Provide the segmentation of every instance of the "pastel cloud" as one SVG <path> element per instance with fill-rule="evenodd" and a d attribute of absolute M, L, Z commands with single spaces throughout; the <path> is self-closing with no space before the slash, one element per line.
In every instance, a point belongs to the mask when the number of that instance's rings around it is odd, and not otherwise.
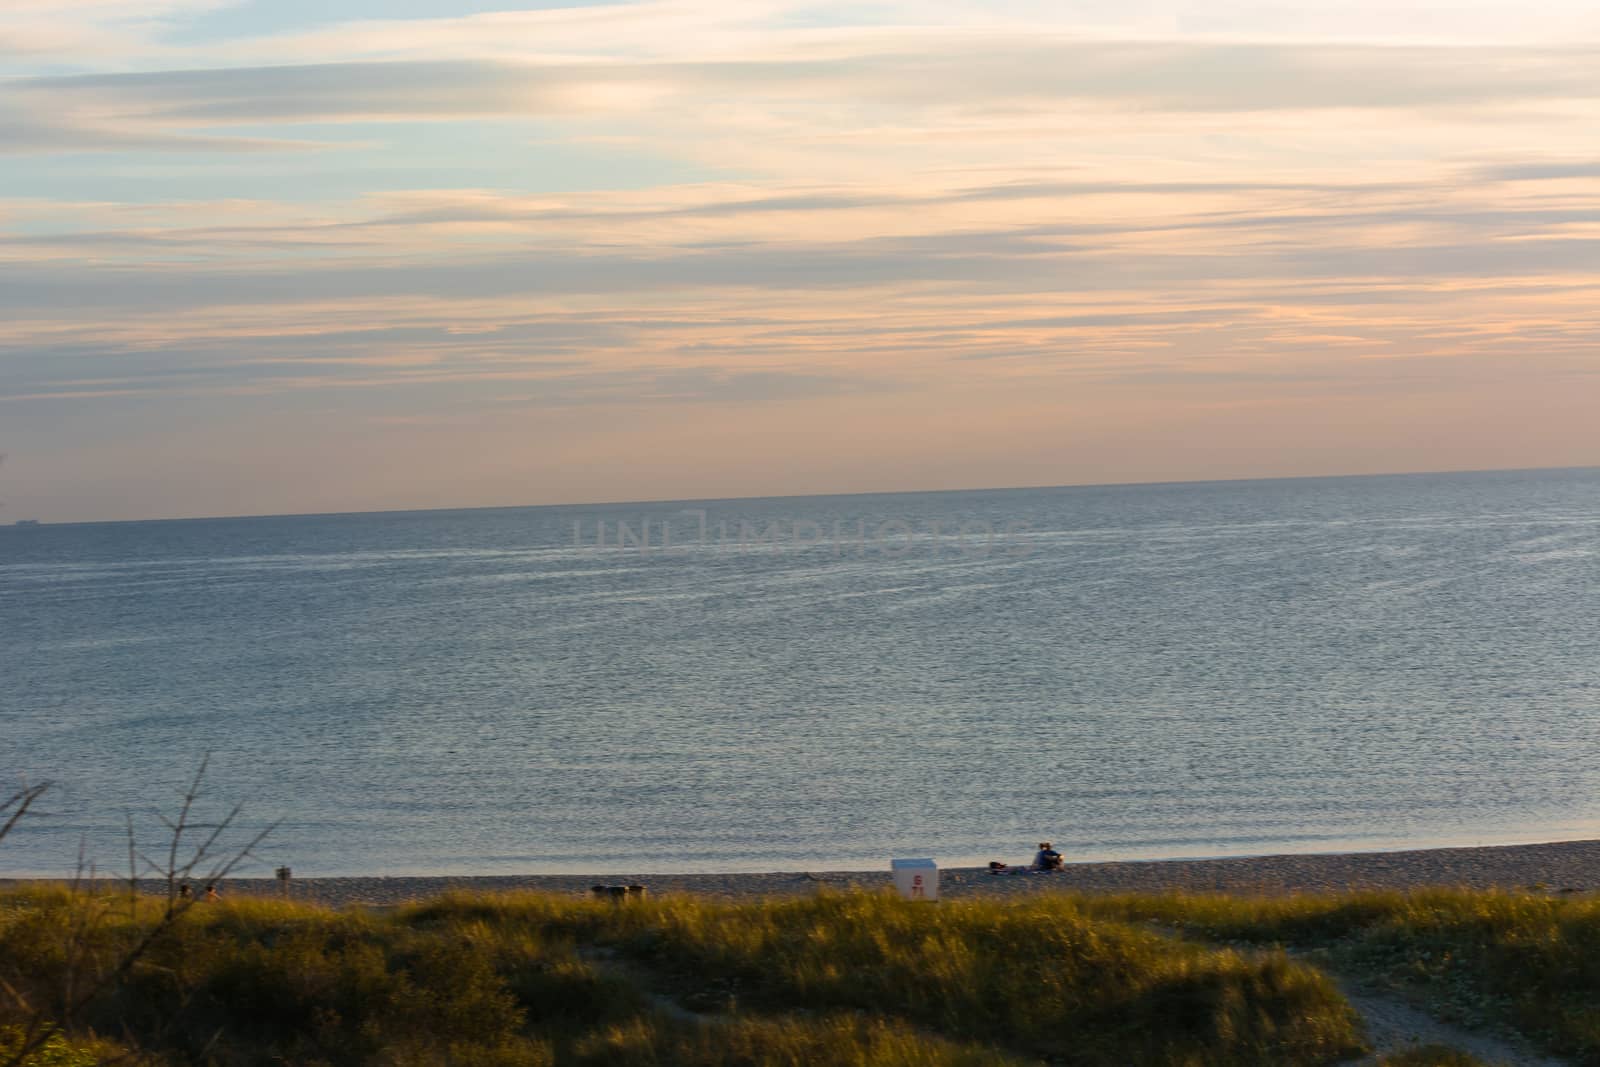
<path fill-rule="evenodd" d="M 1582 5 L 1552 4 L 1511 34 L 1511 4 L 1474 2 L 1447 33 L 1424 5 L 1351 4 L 1341 34 L 1326 33 L 1334 9 L 1271 3 L 1210 5 L 1206 19 L 1154 1 L 1087 16 L 1074 5 L 891 4 L 865 9 L 772 1 L 734 6 L 701 0 L 321 24 L 286 33 L 195 42 L 172 32 L 199 11 L 225 20 L 227 4 L 26 3 L 0 14 L 0 39 L 52 60 L 0 83 L 0 153 L 33 193 L 0 200 L 0 427 L 17 498 L 98 515 L 50 483 L 101 493 L 129 438 L 180 465 L 201 431 L 243 480 L 274 478 L 250 442 L 272 432 L 350 455 L 340 487 L 265 489 L 252 510 L 310 507 L 325 493 L 352 506 L 515 501 L 519 477 L 537 468 L 548 498 L 809 490 L 1368 469 L 1389 453 L 1400 467 L 1500 464 L 1476 427 L 1502 426 L 1505 462 L 1578 462 L 1600 450 L 1578 398 L 1594 393 L 1600 332 L 1600 173 L 1591 144 L 1600 42 Z M 740 431 L 832 429 L 787 482 L 763 485 L 758 467 L 783 451 L 728 447 Z M 352 434 L 407 450 L 406 432 L 427 436 L 414 500 L 356 459 Z M 543 459 L 475 459 L 484 434 L 501 450 L 614 457 L 585 488 Z M 221 487 L 166 508 L 239 511 Z M 441 165 L 508 176 L 503 182 L 439 180 Z M 1547 413 L 1523 430 L 1498 421 L 1506 405 Z M 1304 449 L 1281 447 L 1297 426 L 1319 427 Z M 652 462 L 625 467 L 648 436 Z M 869 471 L 855 460 L 881 439 Z"/>
<path fill-rule="evenodd" d="M 1532 49 L 1387 48 L 1141 43 L 1020 39 L 992 40 L 980 51 L 955 40 L 927 43 L 919 52 L 698 62 L 607 62 L 395 61 L 191 70 L 24 79 L 1 83 L 6 98 L 47 112 L 56 109 L 172 123 L 333 122 L 381 117 L 397 119 L 632 113 L 642 104 L 738 92 L 757 100 L 836 97 L 913 109 L 942 106 L 974 110 L 999 106 L 1044 107 L 1073 102 L 1174 112 L 1419 108 L 1591 100 L 1600 95 L 1594 72 L 1600 47 Z"/>

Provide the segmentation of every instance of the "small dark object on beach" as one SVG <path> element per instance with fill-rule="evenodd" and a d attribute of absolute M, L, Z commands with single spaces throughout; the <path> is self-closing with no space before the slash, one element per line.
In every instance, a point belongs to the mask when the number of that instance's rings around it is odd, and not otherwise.
<path fill-rule="evenodd" d="M 597 898 L 618 901 L 630 899 L 641 899 L 647 895 L 648 891 L 644 885 L 593 885 L 590 893 Z"/>

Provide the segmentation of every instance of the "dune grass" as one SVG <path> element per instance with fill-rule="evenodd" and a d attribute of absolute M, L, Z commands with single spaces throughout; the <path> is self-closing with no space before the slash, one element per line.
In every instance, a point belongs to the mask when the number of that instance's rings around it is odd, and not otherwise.
<path fill-rule="evenodd" d="M 243 899 L 193 908 L 31 1060 L 31 1067 L 79 1067 L 120 1048 L 151 1064 L 458 1064 L 468 1067 L 533 1065 L 1070 1064 L 1315 1064 L 1339 1062 L 1363 1047 L 1359 1023 L 1318 963 L 1411 990 L 1465 1023 L 1496 1023 L 1578 1063 L 1600 1065 L 1600 902 L 1537 893 L 1427 892 L 1260 898 L 1214 895 L 1067 896 L 913 904 L 880 894 L 851 894 L 739 904 L 673 897 L 621 904 L 529 894 L 456 895 L 381 913 Z M 162 902 L 35 889 L 0 895 L 0 980 L 47 1013 L 65 1011 L 62 991 L 85 983 L 84 967 L 107 966 L 159 920 Z M 1395 1055 L 1383 1062 L 1399 1065 L 1472 1064 L 1462 1053 L 1433 1047 Z M 0 1065 L 21 1017 L 0 1011 Z"/>
<path fill-rule="evenodd" d="M 110 1039 L 156 1064 L 455 1064 L 488 1067 L 561 1063 L 727 1065 L 874 1064 L 1310 1064 L 1335 1062 L 1361 1047 L 1354 1015 L 1324 975 L 1274 952 L 1248 953 L 1187 943 L 1111 919 L 1088 917 L 1068 901 L 911 904 L 884 896 L 856 895 L 744 905 L 669 898 L 619 906 L 576 898 L 454 896 L 384 915 L 245 900 L 196 908 L 81 1014 L 68 1043 Z M 84 908 L 104 910 L 93 930 L 95 956 L 109 960 L 156 921 L 159 904 L 36 891 L 0 901 L 0 971 L 35 1003 L 46 1004 L 67 979 L 66 937 Z"/>
<path fill-rule="evenodd" d="M 1454 1048 L 1433 1044 L 1418 1047 L 1383 1057 L 1378 1062 L 1378 1067 L 1489 1067 L 1484 1061 Z"/>
<path fill-rule="evenodd" d="M 536 929 L 605 948 L 648 970 L 681 1003 L 712 1012 L 807 1010 L 883 1014 L 949 1037 L 1082 1064 L 1323 1062 L 1359 1044 L 1350 1009 L 1322 975 L 1279 954 L 1245 956 L 1231 950 L 1190 946 L 1115 922 L 1090 920 L 1065 901 L 951 902 L 932 908 L 880 895 L 858 894 L 744 905 L 718 905 L 686 898 L 626 907 L 574 907 L 538 897 L 449 898 L 404 914 L 400 920 L 426 929 L 478 929 L 489 943 Z"/>
<path fill-rule="evenodd" d="M 1171 894 L 1084 898 L 1087 913 L 1118 921 L 1149 921 L 1198 941 L 1314 949 L 1340 969 L 1414 992 L 1446 1016 L 1473 1025 L 1492 1023 L 1521 1033 L 1545 1051 L 1600 1066 L 1600 900 L 1521 892 L 1430 891 L 1266 898 Z"/>

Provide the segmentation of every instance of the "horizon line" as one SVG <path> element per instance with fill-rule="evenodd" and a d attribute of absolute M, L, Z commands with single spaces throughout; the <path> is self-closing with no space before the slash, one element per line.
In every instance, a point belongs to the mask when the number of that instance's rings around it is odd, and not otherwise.
<path fill-rule="evenodd" d="M 645 505 L 823 499 L 875 496 L 918 496 L 988 492 L 1007 493 L 1032 491 L 1143 488 L 1417 477 L 1552 472 L 1600 471 L 1600 463 L 1544 467 L 1477 468 L 1437 470 L 1411 470 L 1368 473 L 1220 478 L 965 487 L 944 489 L 873 490 L 717 497 L 670 497 L 627 500 L 575 501 L 535 504 L 495 504 L 446 507 L 383 508 L 375 510 L 263 513 L 53 522 L 29 519 L 0 523 L 0 529 L 16 529 L 17 521 L 55 527 L 274 519 L 297 519 L 466 512 L 615 507 Z"/>

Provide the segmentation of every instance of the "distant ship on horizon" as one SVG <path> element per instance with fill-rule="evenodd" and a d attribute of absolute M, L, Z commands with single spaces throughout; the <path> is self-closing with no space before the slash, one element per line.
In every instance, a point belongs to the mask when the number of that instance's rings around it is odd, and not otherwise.
<path fill-rule="evenodd" d="M 15 525 L 19 527 L 36 527 L 41 525 L 41 521 L 37 519 L 24 519 L 16 521 Z"/>

